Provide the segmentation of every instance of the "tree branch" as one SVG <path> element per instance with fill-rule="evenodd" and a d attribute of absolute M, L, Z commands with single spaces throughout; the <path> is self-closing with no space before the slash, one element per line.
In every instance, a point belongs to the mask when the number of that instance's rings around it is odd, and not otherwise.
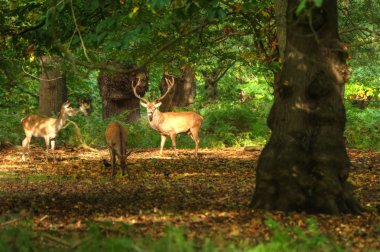
<path fill-rule="evenodd" d="M 227 72 L 236 62 L 236 60 L 235 60 L 228 66 L 227 66 L 225 70 L 219 74 L 219 75 L 215 81 L 216 82 L 218 82 Z"/>
<path fill-rule="evenodd" d="M 358 47 L 366 45 L 380 42 L 380 38 L 375 38 L 377 39 L 374 39 L 366 41 L 359 42 L 353 43 L 348 45 L 348 47 Z"/>
<path fill-rule="evenodd" d="M 84 44 L 84 42 L 79 28 L 77 22 L 75 15 L 74 8 L 73 9 L 73 4 L 72 0 L 70 0 L 70 4 L 71 10 L 72 15 L 75 26 L 75 28 L 78 33 L 78 35 L 80 39 L 83 50 L 85 56 L 89 63 L 90 61 L 91 63 L 91 61 L 88 56 L 86 48 Z"/>
<path fill-rule="evenodd" d="M 88 69 L 107 70 L 126 74 L 132 72 L 137 71 L 145 67 L 157 56 L 170 47 L 178 41 L 182 39 L 188 35 L 197 31 L 210 24 L 215 23 L 213 21 L 209 22 L 205 22 L 186 32 L 171 40 L 159 48 L 149 56 L 140 65 L 130 69 L 125 69 L 122 65 L 113 63 L 91 64 L 79 60 L 61 43 L 57 40 L 56 35 L 55 23 L 56 19 L 56 1 L 53 0 L 51 10 L 51 31 L 54 45 L 62 52 L 64 59 L 75 65 L 83 66 Z M 79 29 L 77 29 L 77 30 L 79 34 Z"/>
<path fill-rule="evenodd" d="M 36 30 L 44 26 L 46 22 L 46 20 L 42 20 L 41 22 L 33 26 L 28 27 L 17 33 L 16 35 L 20 35 L 21 36 L 28 32 Z"/>
<path fill-rule="evenodd" d="M 340 34 L 349 33 L 353 31 L 364 31 L 368 32 L 372 35 L 378 37 L 380 37 L 380 33 L 378 33 L 368 28 L 364 27 L 351 27 L 353 28 L 349 28 L 344 30 L 339 31 Z"/>

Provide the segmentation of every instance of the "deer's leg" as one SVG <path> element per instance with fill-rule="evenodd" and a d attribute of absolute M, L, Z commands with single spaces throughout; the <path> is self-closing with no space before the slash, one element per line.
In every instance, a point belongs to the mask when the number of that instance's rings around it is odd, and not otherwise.
<path fill-rule="evenodd" d="M 28 149 L 28 155 L 30 159 L 30 145 L 31 137 L 33 136 L 29 135 L 26 135 L 25 139 L 22 142 L 23 152 L 22 157 L 22 161 L 25 161 L 25 153 L 27 147 Z"/>
<path fill-rule="evenodd" d="M 56 162 L 55 151 L 55 141 L 53 138 L 50 142 L 51 146 L 51 149 L 53 154 L 53 158 L 54 164 Z"/>
<path fill-rule="evenodd" d="M 50 139 L 48 136 L 43 139 L 45 139 L 46 149 L 46 160 L 48 163 L 48 155 L 50 144 Z"/>
<path fill-rule="evenodd" d="M 112 177 L 114 178 L 116 173 L 115 168 L 116 164 L 115 166 L 116 161 L 115 152 L 114 150 L 110 150 L 111 157 L 112 171 Z"/>
<path fill-rule="evenodd" d="M 197 156 L 199 145 L 198 129 L 196 128 L 192 128 L 191 130 L 190 128 L 192 139 L 194 140 L 195 144 L 195 156 Z"/>
<path fill-rule="evenodd" d="M 124 153 L 123 155 L 119 156 L 118 157 L 120 164 L 122 172 L 122 176 L 126 175 L 125 174 L 125 168 L 126 164 L 125 155 Z"/>
<path fill-rule="evenodd" d="M 165 135 L 161 135 L 161 140 L 160 151 L 160 155 L 162 155 L 163 150 L 165 143 L 165 142 L 167 138 L 167 136 Z"/>
<path fill-rule="evenodd" d="M 172 142 L 172 146 L 174 150 L 175 154 L 175 156 L 179 155 L 177 154 L 176 145 L 176 134 L 175 133 L 171 133 L 170 135 Z"/>

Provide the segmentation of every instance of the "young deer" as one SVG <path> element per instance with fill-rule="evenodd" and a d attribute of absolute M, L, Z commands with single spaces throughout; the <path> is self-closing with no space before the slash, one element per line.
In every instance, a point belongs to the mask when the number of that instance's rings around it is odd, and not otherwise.
<path fill-rule="evenodd" d="M 77 114 L 77 112 L 74 108 L 70 107 L 70 104 L 67 100 L 62 106 L 58 118 L 53 118 L 45 117 L 38 115 L 30 115 L 22 119 L 21 121 L 26 137 L 22 142 L 23 152 L 22 157 L 22 161 L 25 161 L 25 152 L 27 147 L 29 158 L 30 156 L 30 142 L 32 137 L 42 137 L 45 139 L 46 149 L 46 158 L 48 161 L 49 147 L 51 143 L 51 150 L 52 148 L 54 162 L 56 162 L 55 153 L 55 138 L 64 125 L 66 121 L 68 116 L 72 116 Z"/>
<path fill-rule="evenodd" d="M 163 148 L 166 140 L 169 135 L 172 141 L 172 146 L 174 150 L 176 157 L 177 155 L 176 144 L 176 135 L 180 133 L 185 133 L 191 136 L 195 143 L 195 157 L 198 153 L 199 144 L 199 140 L 198 133 L 203 120 L 203 118 L 199 115 L 194 112 L 161 112 L 157 109 L 162 103 L 160 102 L 169 92 L 172 88 L 174 84 L 174 78 L 170 81 L 166 78 L 165 78 L 168 88 L 165 94 L 156 99 L 151 102 L 139 96 L 136 89 L 140 84 L 142 80 L 138 79 L 137 85 L 132 84 L 133 91 L 135 96 L 141 101 L 140 103 L 142 106 L 147 108 L 147 114 L 150 126 L 161 134 L 161 142 L 160 155 L 162 155 Z"/>
<path fill-rule="evenodd" d="M 106 139 L 111 159 L 112 169 L 112 177 L 115 177 L 116 172 L 115 170 L 116 156 L 119 159 L 122 171 L 122 175 L 124 176 L 126 167 L 127 169 L 126 161 L 127 157 L 131 154 L 130 150 L 127 154 L 127 134 L 126 130 L 120 123 L 116 122 L 112 122 L 108 124 L 105 133 Z"/>

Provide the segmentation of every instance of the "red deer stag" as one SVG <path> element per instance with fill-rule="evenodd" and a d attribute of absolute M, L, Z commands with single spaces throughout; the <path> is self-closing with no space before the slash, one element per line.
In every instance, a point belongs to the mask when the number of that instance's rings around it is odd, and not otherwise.
<path fill-rule="evenodd" d="M 131 153 L 131 151 L 127 153 L 127 134 L 126 130 L 120 123 L 116 122 L 112 122 L 108 124 L 105 133 L 106 139 L 111 159 L 112 169 L 112 177 L 115 177 L 116 172 L 115 169 L 116 157 L 118 158 L 121 166 L 122 171 L 122 175 L 124 176 L 126 167 L 126 159 Z"/>
<path fill-rule="evenodd" d="M 23 128 L 25 132 L 26 138 L 22 142 L 23 152 L 22 157 L 22 161 L 25 161 L 25 152 L 27 147 L 29 158 L 30 156 L 30 142 L 32 137 L 42 137 L 45 139 L 46 149 L 46 158 L 48 161 L 49 148 L 50 144 L 53 154 L 54 163 L 56 162 L 55 153 L 55 138 L 64 125 L 66 121 L 68 116 L 72 116 L 77 114 L 77 112 L 74 108 L 70 107 L 70 104 L 67 100 L 61 107 L 60 112 L 58 118 L 51 118 L 38 115 L 30 115 L 26 117 L 21 120 Z"/>
<path fill-rule="evenodd" d="M 169 135 L 172 141 L 172 146 L 174 150 L 176 157 L 177 155 L 176 144 L 176 135 L 180 133 L 186 133 L 191 136 L 195 143 L 195 157 L 198 153 L 199 143 L 199 139 L 198 134 L 203 118 L 199 115 L 194 112 L 160 112 L 158 109 L 162 103 L 160 102 L 169 92 L 172 88 L 174 84 L 174 78 L 170 81 L 169 79 L 165 78 L 168 88 L 165 94 L 154 100 L 150 102 L 146 99 L 139 96 L 136 89 L 140 85 L 141 81 L 139 78 L 136 86 L 132 81 L 132 86 L 135 96 L 139 99 L 142 106 L 147 108 L 147 114 L 150 126 L 161 134 L 161 142 L 160 155 L 162 155 L 163 148 L 166 140 Z"/>

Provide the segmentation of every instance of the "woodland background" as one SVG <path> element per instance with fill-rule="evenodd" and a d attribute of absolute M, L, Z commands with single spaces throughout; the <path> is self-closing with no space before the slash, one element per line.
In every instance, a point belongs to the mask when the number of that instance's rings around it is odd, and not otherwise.
<path fill-rule="evenodd" d="M 8 250 L 60 250 L 127 249 L 135 251 L 185 251 L 246 250 L 250 248 L 260 251 L 287 250 L 300 251 L 318 247 L 322 250 L 379 250 L 380 246 L 376 238 L 380 233 L 379 209 L 380 93 L 380 47 L 380 2 L 373 0 L 338 1 L 339 35 L 348 49 L 349 78 L 344 87 L 344 102 L 347 120 L 344 135 L 352 165 L 349 180 L 356 185 L 355 196 L 361 204 L 372 212 L 357 217 L 345 216 L 310 215 L 302 213 L 265 212 L 250 210 L 248 206 L 253 193 L 254 171 L 260 151 L 272 134 L 267 125 L 267 118 L 274 101 L 274 79 L 281 66 L 275 22 L 275 4 L 271 1 L 186 1 L 180 0 L 120 1 L 76 0 L 48 1 L 34 0 L 8 1 L 0 0 L 0 144 L 2 160 L 0 166 L 0 196 L 4 203 L 0 208 L 1 248 Z M 129 83 L 141 72 L 147 75 L 145 97 L 152 99 L 161 94 L 164 75 L 169 73 L 177 76 L 178 80 L 192 85 L 192 96 L 182 104 L 169 104 L 179 97 L 184 97 L 184 91 L 175 93 L 165 105 L 168 110 L 198 112 L 204 119 L 200 133 L 201 161 L 195 162 L 191 155 L 194 142 L 187 136 L 177 136 L 177 148 L 181 149 L 179 159 L 171 159 L 170 141 L 167 141 L 165 159 L 156 158 L 161 136 L 149 127 L 145 112 L 128 96 L 114 99 L 113 107 L 105 107 L 105 100 L 110 101 L 113 87 L 128 94 Z M 43 139 L 33 139 L 34 164 L 22 164 L 20 148 L 24 134 L 20 120 L 28 114 L 38 113 L 56 117 L 59 107 L 67 98 L 75 108 L 85 101 L 91 103 L 90 115 L 81 114 L 71 118 L 79 127 L 81 140 L 77 139 L 75 127 L 70 126 L 60 132 L 57 140 L 60 158 L 57 164 L 46 164 L 43 159 Z M 128 132 L 128 146 L 135 151 L 130 160 L 130 168 L 136 177 L 135 182 L 119 177 L 114 181 L 109 181 L 109 172 L 103 166 L 102 159 L 108 159 L 104 134 L 107 124 L 112 120 L 124 121 Z M 306 13 L 311 5 L 320 6 L 323 1 L 300 0 L 295 13 Z M 242 151 L 247 146 L 255 146 L 252 152 Z M 168 178 L 162 171 L 163 166 L 169 173 Z M 89 151 L 84 145 L 98 151 Z M 55 81 L 44 81 L 46 77 Z"/>

